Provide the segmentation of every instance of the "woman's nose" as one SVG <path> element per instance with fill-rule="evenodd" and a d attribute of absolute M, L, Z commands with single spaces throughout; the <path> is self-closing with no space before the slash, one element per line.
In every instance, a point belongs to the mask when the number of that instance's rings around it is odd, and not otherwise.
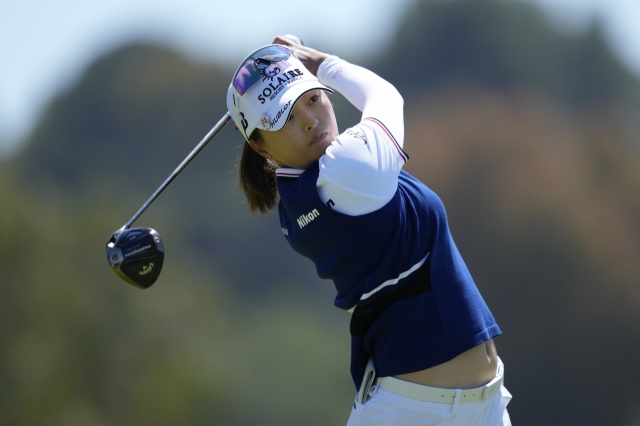
<path fill-rule="evenodd" d="M 319 122 L 315 115 L 307 111 L 305 111 L 304 115 L 305 119 L 304 123 L 305 125 L 305 129 L 308 131 L 312 130 L 317 126 Z"/>

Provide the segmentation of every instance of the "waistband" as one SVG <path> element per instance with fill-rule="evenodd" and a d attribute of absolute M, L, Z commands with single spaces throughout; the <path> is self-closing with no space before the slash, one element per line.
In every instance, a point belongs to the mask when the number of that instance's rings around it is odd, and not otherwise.
<path fill-rule="evenodd" d="M 500 361 L 498 367 L 495 377 L 490 382 L 483 386 L 472 389 L 450 389 L 426 386 L 391 377 L 383 377 L 379 379 L 378 387 L 392 393 L 409 398 L 427 402 L 431 402 L 451 404 L 455 402 L 457 394 L 459 403 L 487 400 L 500 391 L 503 381 L 503 365 Z"/>

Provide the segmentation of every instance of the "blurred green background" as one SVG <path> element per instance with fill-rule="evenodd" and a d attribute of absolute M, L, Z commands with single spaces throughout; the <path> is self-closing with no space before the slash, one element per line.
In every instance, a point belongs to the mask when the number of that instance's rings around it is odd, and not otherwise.
<path fill-rule="evenodd" d="M 295 254 L 282 238 L 276 215 L 249 215 L 235 179 L 235 168 L 243 138 L 229 124 L 135 224 L 159 230 L 167 249 L 163 274 L 152 288 L 142 291 L 124 284 L 109 270 L 103 249 L 108 237 L 130 217 L 225 112 L 225 92 L 235 64 L 197 62 L 169 47 L 141 42 L 126 45 L 96 60 L 73 87 L 54 98 L 20 150 L 0 162 L 0 425 L 345 425 L 355 391 L 349 375 L 349 314 L 333 308 L 333 284 L 316 278 L 313 263 Z M 522 3 L 496 0 L 418 1 L 409 8 L 388 47 L 360 63 L 393 82 L 405 97 L 407 169 L 440 194 L 448 210 L 454 239 L 505 335 L 495 340 L 506 367 L 506 385 L 514 396 L 509 408 L 514 425 L 640 425 L 640 404 L 635 396 L 640 343 L 640 80 L 612 53 L 597 21 L 580 33 L 560 32 L 539 9 Z M 341 131 L 358 120 L 358 113 L 338 95 L 333 95 Z"/>

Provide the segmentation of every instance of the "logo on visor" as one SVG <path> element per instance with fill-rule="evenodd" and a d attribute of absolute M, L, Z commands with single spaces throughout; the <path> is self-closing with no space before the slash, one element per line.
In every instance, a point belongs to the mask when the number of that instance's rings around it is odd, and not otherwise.
<path fill-rule="evenodd" d="M 262 76 L 262 80 L 264 83 L 268 78 L 271 82 L 281 72 L 280 68 L 276 66 L 272 66 L 272 62 L 266 59 L 258 58 L 255 62 L 259 69 Z"/>
<path fill-rule="evenodd" d="M 284 117 L 286 112 L 289 108 L 291 104 L 292 100 L 290 100 L 278 111 L 273 119 L 271 119 L 265 114 L 262 115 L 259 121 L 259 125 L 263 129 L 269 131 L 271 128 L 276 126 L 280 119 Z"/>
<path fill-rule="evenodd" d="M 269 117 L 265 114 L 263 114 L 260 119 L 260 125 L 262 128 L 263 129 L 268 131 L 269 130 L 271 126 Z"/>
<path fill-rule="evenodd" d="M 271 77 L 265 77 L 271 79 L 271 82 L 265 87 L 259 95 L 258 99 L 262 105 L 268 100 L 273 101 L 278 94 L 287 86 L 304 78 L 304 73 L 297 68 L 292 70 L 286 71 L 280 74 L 280 69 L 276 67 L 278 71 Z M 274 71 L 270 71 L 271 74 Z"/>

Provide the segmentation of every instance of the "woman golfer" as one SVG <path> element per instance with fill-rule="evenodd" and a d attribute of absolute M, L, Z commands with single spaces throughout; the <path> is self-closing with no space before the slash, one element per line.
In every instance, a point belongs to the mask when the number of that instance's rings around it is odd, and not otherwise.
<path fill-rule="evenodd" d="M 239 178 L 251 210 L 265 212 L 278 208 L 283 235 L 295 251 L 314 261 L 319 277 L 333 280 L 337 291 L 335 306 L 351 312 L 351 373 L 358 393 L 347 425 L 511 425 L 506 408 L 511 396 L 503 386 L 503 368 L 492 339 L 502 333 L 474 283 L 452 239 L 442 202 L 430 189 L 402 169 L 409 156 L 404 152 L 403 99 L 393 86 L 370 71 L 278 36 L 272 44 L 252 52 L 240 65 L 228 90 L 227 105 L 231 116 L 246 140 L 239 166 Z M 338 91 L 363 113 L 361 121 L 339 134 L 333 108 L 326 92 Z"/>

